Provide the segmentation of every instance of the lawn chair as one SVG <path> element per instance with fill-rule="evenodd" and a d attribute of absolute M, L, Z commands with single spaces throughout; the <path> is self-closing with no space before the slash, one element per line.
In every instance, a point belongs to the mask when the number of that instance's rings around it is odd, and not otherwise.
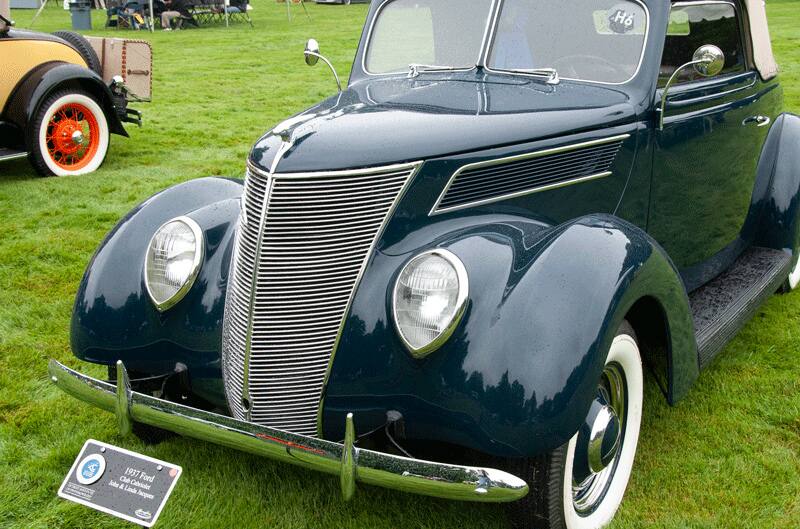
<path fill-rule="evenodd" d="M 111 27 L 133 29 L 149 28 L 149 23 L 145 15 L 143 6 L 139 2 L 134 1 L 126 3 L 122 6 L 118 4 L 107 8 L 107 18 L 105 28 Z"/>
<path fill-rule="evenodd" d="M 193 18 L 193 24 L 197 26 L 213 23 L 223 12 L 221 7 L 219 7 L 220 1 L 218 0 L 194 0 L 193 4 L 190 9 L 191 14 Z"/>
<path fill-rule="evenodd" d="M 119 18 L 119 14 L 123 9 L 123 5 L 121 1 L 115 0 L 108 0 L 106 4 L 107 6 L 106 12 L 107 16 L 105 24 L 105 28 L 119 28 L 120 22 Z"/>
<path fill-rule="evenodd" d="M 148 21 L 148 25 L 155 29 L 156 21 L 160 26 L 160 16 L 166 9 L 165 3 L 161 0 L 153 0 L 153 11 L 154 12 L 150 13 L 150 9 L 149 2 L 144 2 L 143 10 L 145 17 Z"/>
<path fill-rule="evenodd" d="M 234 21 L 239 20 L 247 22 L 252 29 L 253 24 L 248 12 L 249 0 L 230 0 L 230 5 L 226 6 L 229 21 Z"/>

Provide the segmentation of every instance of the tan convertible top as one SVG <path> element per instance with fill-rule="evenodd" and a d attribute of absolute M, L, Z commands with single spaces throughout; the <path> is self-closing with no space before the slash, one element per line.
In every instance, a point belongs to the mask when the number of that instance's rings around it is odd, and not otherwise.
<path fill-rule="evenodd" d="M 764 0 L 746 0 L 746 6 L 748 13 L 755 65 L 763 79 L 768 79 L 777 75 L 778 67 L 774 58 L 770 39 Z"/>

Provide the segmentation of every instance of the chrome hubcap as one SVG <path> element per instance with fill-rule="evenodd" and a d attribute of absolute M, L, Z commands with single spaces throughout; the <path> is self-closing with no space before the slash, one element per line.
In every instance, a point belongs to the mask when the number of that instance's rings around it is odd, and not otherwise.
<path fill-rule="evenodd" d="M 601 471 L 607 467 L 615 458 L 618 451 L 621 431 L 619 421 L 614 409 L 607 405 L 602 405 L 596 414 L 593 423 L 590 436 L 587 443 L 587 454 L 588 466 L 592 473 L 596 473 Z"/>
<path fill-rule="evenodd" d="M 598 506 L 604 497 L 615 471 L 622 445 L 622 435 L 624 431 L 626 398 L 625 379 L 622 369 L 616 362 L 605 366 L 598 389 L 597 395 L 586 421 L 578 435 L 573 460 L 572 492 L 574 507 L 579 514 L 589 514 Z"/>
<path fill-rule="evenodd" d="M 72 133 L 71 138 L 74 144 L 77 145 L 82 145 L 84 142 L 84 136 L 82 131 L 76 131 Z"/>

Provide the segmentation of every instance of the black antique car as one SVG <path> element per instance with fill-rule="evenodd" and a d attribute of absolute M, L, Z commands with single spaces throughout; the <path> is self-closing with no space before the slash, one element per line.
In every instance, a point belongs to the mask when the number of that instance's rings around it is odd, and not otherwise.
<path fill-rule="evenodd" d="M 671 404 L 681 400 L 704 369 L 768 296 L 798 285 L 798 199 L 800 195 L 800 118 L 782 112 L 782 93 L 761 0 L 668 2 L 661 0 L 474 0 L 379 0 L 372 3 L 347 88 L 277 126 L 253 146 L 243 182 L 218 177 L 189 181 L 151 197 L 123 219 L 98 249 L 80 285 L 72 322 L 72 350 L 79 359 L 108 366 L 112 383 L 92 379 L 52 361 L 49 374 L 60 389 L 117 415 L 121 431 L 152 439 L 163 429 L 337 475 L 347 499 L 359 482 L 415 493 L 467 501 L 508 502 L 520 527 L 597 528 L 612 520 L 628 483 L 640 430 L 645 366 Z M 304 53 L 309 65 L 323 58 L 313 39 Z"/>

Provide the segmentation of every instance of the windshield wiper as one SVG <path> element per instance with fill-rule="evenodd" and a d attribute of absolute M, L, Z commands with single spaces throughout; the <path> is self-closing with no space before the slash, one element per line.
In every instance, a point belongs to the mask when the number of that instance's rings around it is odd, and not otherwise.
<path fill-rule="evenodd" d="M 425 72 L 437 72 L 454 71 L 466 69 L 462 67 L 444 66 L 439 65 L 417 64 L 411 63 L 413 64 L 409 64 L 409 70 L 408 77 L 411 78 L 417 77 L 420 73 Z"/>
<path fill-rule="evenodd" d="M 560 78 L 557 71 L 553 68 L 533 68 L 529 69 L 517 68 L 515 69 L 502 69 L 503 72 L 527 74 L 537 76 L 544 77 L 547 84 L 560 84 Z"/>

